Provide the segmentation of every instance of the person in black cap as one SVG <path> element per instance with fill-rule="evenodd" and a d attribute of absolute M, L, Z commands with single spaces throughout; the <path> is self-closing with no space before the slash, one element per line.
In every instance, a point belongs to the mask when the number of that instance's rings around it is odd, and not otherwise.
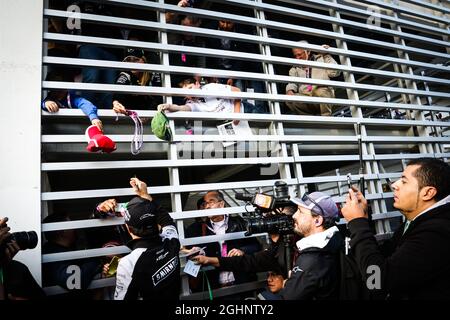
<path fill-rule="evenodd" d="M 145 300 L 178 300 L 180 288 L 180 267 L 179 256 L 180 244 L 177 231 L 173 221 L 168 212 L 153 201 L 152 197 L 148 194 L 146 183 L 136 178 L 131 178 L 130 184 L 134 189 L 138 196 L 132 199 L 127 205 L 124 215 L 125 223 L 132 240 L 127 244 L 132 251 L 120 260 L 117 270 L 116 281 L 116 286 L 114 300 L 136 300 L 141 298 Z"/>

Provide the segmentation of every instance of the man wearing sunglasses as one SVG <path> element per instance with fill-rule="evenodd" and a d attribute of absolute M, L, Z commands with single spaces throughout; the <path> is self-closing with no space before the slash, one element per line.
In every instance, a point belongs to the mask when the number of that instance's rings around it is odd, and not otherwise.
<path fill-rule="evenodd" d="M 339 269 L 339 252 L 343 246 L 343 241 L 335 222 L 339 220 L 338 213 L 339 211 L 335 203 L 330 196 L 322 192 L 314 192 L 310 194 L 305 193 L 301 198 L 293 198 L 290 200 L 299 206 L 293 217 L 294 223 L 294 232 L 303 237 L 296 244 L 299 254 L 294 266 L 291 271 L 291 275 L 286 282 L 284 287 L 279 294 L 282 299 L 293 300 L 307 300 L 338 299 Z"/>

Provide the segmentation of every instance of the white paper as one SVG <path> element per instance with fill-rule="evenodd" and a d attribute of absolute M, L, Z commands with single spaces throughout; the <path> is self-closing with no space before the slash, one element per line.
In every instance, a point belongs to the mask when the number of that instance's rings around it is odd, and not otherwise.
<path fill-rule="evenodd" d="M 233 121 L 228 122 L 217 126 L 220 135 L 229 136 L 236 135 L 242 137 L 249 136 L 253 135 L 250 127 L 248 121 L 242 120 L 241 119 L 238 125 L 234 125 Z M 225 148 L 232 145 L 236 143 L 235 141 L 226 141 L 222 142 Z"/>
<path fill-rule="evenodd" d="M 197 277 L 199 271 L 201 267 L 201 265 L 196 265 L 192 260 L 188 260 L 184 268 L 184 272 L 194 277 Z"/>

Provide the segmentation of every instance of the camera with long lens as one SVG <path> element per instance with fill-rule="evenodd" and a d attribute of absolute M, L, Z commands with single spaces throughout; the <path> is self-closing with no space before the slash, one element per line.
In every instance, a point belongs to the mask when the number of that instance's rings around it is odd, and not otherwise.
<path fill-rule="evenodd" d="M 0 254 L 2 254 L 6 248 L 7 244 L 15 240 L 21 250 L 32 249 L 36 247 L 38 242 L 38 236 L 36 232 L 34 231 L 22 231 L 20 232 L 15 232 L 10 234 L 10 236 L 5 239 L 0 247 Z"/>
<path fill-rule="evenodd" d="M 289 192 L 287 184 L 281 181 L 276 181 L 273 187 L 273 195 L 262 193 L 248 194 L 250 193 L 236 193 L 235 199 L 245 201 L 253 206 L 255 209 L 254 213 L 247 212 L 244 216 L 247 222 L 247 229 L 246 236 L 257 233 L 284 234 L 293 234 L 294 226 L 292 216 L 283 213 L 283 209 L 294 205 L 289 199 Z"/>

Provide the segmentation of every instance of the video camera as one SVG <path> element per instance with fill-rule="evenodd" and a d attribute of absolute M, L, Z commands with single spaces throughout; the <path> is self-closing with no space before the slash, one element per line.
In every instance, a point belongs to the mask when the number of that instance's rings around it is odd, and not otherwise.
<path fill-rule="evenodd" d="M 262 233 L 266 232 L 270 234 L 292 234 L 294 228 L 292 216 L 283 213 L 283 208 L 294 206 L 294 205 L 289 199 L 288 185 L 282 181 L 276 181 L 273 187 L 273 196 L 263 193 L 257 193 L 253 194 L 245 193 L 236 193 L 235 198 L 246 202 L 254 206 L 255 210 L 254 213 L 247 212 L 244 217 L 247 222 L 247 231 L 244 235 L 248 236 L 257 233 Z"/>

